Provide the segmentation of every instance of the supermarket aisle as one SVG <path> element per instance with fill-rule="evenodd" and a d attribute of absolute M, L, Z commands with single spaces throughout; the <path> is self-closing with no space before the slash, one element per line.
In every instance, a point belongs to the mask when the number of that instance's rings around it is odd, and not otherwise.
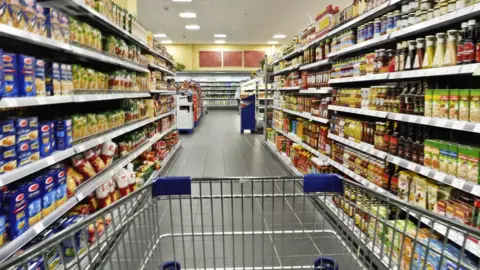
<path fill-rule="evenodd" d="M 252 134 L 242 134 L 239 132 L 240 128 L 240 116 L 236 110 L 209 110 L 209 113 L 203 117 L 199 125 L 195 130 L 193 134 L 181 136 L 184 140 L 183 149 L 174 163 L 167 173 L 170 176 L 183 176 L 187 175 L 195 177 L 206 176 L 280 176 L 288 174 L 278 162 L 265 147 L 258 135 Z"/>

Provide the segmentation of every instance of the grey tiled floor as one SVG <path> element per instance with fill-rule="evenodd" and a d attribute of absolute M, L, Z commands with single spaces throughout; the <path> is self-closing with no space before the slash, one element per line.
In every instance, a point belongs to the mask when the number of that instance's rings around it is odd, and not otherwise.
<path fill-rule="evenodd" d="M 104 269 L 138 269 L 146 252 L 153 252 L 144 269 L 157 269 L 161 262 L 172 260 L 179 261 L 183 269 L 215 269 L 251 267 L 256 266 L 291 268 L 291 266 L 306 266 L 310 268 L 314 260 L 320 256 L 333 257 L 340 265 L 340 269 L 360 269 L 347 251 L 346 246 L 331 232 L 333 229 L 323 216 L 303 195 L 295 198 L 270 197 L 254 198 L 248 195 L 265 193 L 269 194 L 282 195 L 282 188 L 287 193 L 302 193 L 292 180 L 285 183 L 281 181 L 250 182 L 228 181 L 222 183 L 205 180 L 199 181 L 192 182 L 192 199 L 177 199 L 155 201 L 144 218 L 133 224 L 129 231 L 130 235 L 123 238 L 112 258 L 113 266 L 105 265 Z M 258 135 L 250 134 L 241 135 L 239 125 L 240 117 L 236 111 L 211 111 L 203 119 L 192 135 L 184 135 L 183 149 L 167 173 L 170 176 L 216 177 L 227 176 L 287 176 L 287 173 L 264 145 Z M 245 195 L 244 198 L 220 198 L 222 195 Z M 271 234 L 272 230 L 279 231 L 298 230 L 294 233 L 279 233 Z M 215 198 L 196 199 L 195 196 L 219 195 Z M 302 230 L 318 230 L 312 233 L 307 233 Z M 183 236 L 171 236 L 172 232 Z M 258 233 L 252 236 L 252 230 Z M 159 235 L 166 236 L 159 240 Z M 133 250 L 125 252 L 124 248 Z"/>
<path fill-rule="evenodd" d="M 219 177 L 224 176 L 285 176 L 286 172 L 265 147 L 258 135 L 252 134 L 240 134 L 240 116 L 236 110 L 210 110 L 208 114 L 203 117 L 199 125 L 191 135 L 183 135 L 182 138 L 184 139 L 183 148 L 175 162 L 167 173 L 169 176 L 190 176 L 194 177 L 211 176 Z"/>

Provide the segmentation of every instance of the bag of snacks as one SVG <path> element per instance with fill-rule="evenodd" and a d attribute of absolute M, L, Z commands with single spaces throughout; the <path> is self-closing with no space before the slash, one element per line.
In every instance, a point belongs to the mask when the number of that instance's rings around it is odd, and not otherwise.
<path fill-rule="evenodd" d="M 106 131 L 108 128 L 108 124 L 107 117 L 105 113 L 99 113 L 101 114 L 96 114 L 96 118 L 98 126 L 98 130 L 96 131 L 101 132 Z"/>
<path fill-rule="evenodd" d="M 123 197 L 129 194 L 130 193 L 129 182 L 129 172 L 125 169 L 121 169 L 120 171 L 115 174 L 114 179 L 119 192 L 121 197 Z"/>
<path fill-rule="evenodd" d="M 75 168 L 76 169 L 84 175 L 85 179 L 89 179 L 95 176 L 96 174 L 95 170 L 92 166 L 88 160 L 84 159 L 82 155 L 81 154 L 75 155 L 77 156 L 72 157 L 72 163 Z"/>
<path fill-rule="evenodd" d="M 88 150 L 84 153 L 85 157 L 88 161 L 93 167 L 96 173 L 98 173 L 105 169 L 106 167 L 106 166 L 102 159 L 98 156 L 94 150 L 90 149 L 91 150 Z"/>
<path fill-rule="evenodd" d="M 86 119 L 84 116 L 78 115 L 74 115 L 72 116 L 73 126 L 73 139 L 74 141 L 82 138 L 86 136 L 87 132 L 86 127 Z"/>
<path fill-rule="evenodd" d="M 100 208 L 104 208 L 107 207 L 113 203 L 112 199 L 110 195 L 110 182 L 108 181 L 95 190 L 95 197 L 97 201 Z"/>
<path fill-rule="evenodd" d="M 86 115 L 86 122 L 87 136 L 93 135 L 98 133 L 98 123 L 95 114 L 91 113 Z"/>
<path fill-rule="evenodd" d="M 111 141 L 106 141 L 102 146 L 101 154 L 100 156 L 101 158 L 108 167 L 112 162 L 113 161 L 113 157 L 117 148 L 117 145 Z"/>
<path fill-rule="evenodd" d="M 84 176 L 73 168 L 74 167 L 67 167 L 67 180 L 68 182 L 68 178 L 72 179 L 74 182 L 76 186 L 80 186 L 84 181 Z"/>

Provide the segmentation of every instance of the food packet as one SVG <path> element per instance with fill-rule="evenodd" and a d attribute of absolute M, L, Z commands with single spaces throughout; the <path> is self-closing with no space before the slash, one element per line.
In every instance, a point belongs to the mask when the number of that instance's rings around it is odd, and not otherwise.
<path fill-rule="evenodd" d="M 89 179 L 95 176 L 96 174 L 95 170 L 87 159 L 84 159 L 82 155 L 80 154 L 79 154 L 73 157 L 72 158 L 72 163 L 76 170 L 77 170 L 84 175 L 85 179 Z"/>
<path fill-rule="evenodd" d="M 98 156 L 94 150 L 90 149 L 83 154 L 88 161 L 93 167 L 96 173 L 98 173 L 105 169 L 106 167 L 106 166 L 102 159 Z"/>
<path fill-rule="evenodd" d="M 87 114 L 86 117 L 86 124 L 87 132 L 88 136 L 98 133 L 98 123 L 95 114 Z"/>
<path fill-rule="evenodd" d="M 101 154 L 100 156 L 101 158 L 108 167 L 112 162 L 117 148 L 117 145 L 111 141 L 106 141 L 102 146 Z"/>
<path fill-rule="evenodd" d="M 125 169 L 121 169 L 115 174 L 113 178 L 115 181 L 116 185 L 121 197 L 123 197 L 129 194 L 130 193 L 129 182 L 130 173 Z"/>
<path fill-rule="evenodd" d="M 67 187 L 68 185 L 69 178 L 73 180 L 75 185 L 75 187 L 80 186 L 84 181 L 84 176 L 77 171 L 72 167 L 68 167 L 67 170 Z"/>
<path fill-rule="evenodd" d="M 80 115 L 74 115 L 72 116 L 73 126 L 73 139 L 74 141 L 84 137 L 87 135 L 86 124 L 86 118 Z"/>
<path fill-rule="evenodd" d="M 109 181 L 106 181 L 105 183 L 95 190 L 95 196 L 96 200 L 98 203 L 99 208 L 103 208 L 107 207 L 113 203 L 110 194 L 110 185 Z"/>

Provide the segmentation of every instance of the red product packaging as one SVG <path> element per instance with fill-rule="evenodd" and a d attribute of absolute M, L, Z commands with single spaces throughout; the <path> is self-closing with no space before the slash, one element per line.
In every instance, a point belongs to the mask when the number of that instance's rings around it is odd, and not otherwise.
<path fill-rule="evenodd" d="M 117 145 L 111 141 L 107 141 L 109 142 L 105 142 L 102 147 L 100 156 L 106 166 L 108 166 L 112 163 L 113 159 L 113 157 L 117 148 Z"/>
<path fill-rule="evenodd" d="M 100 208 L 104 208 L 112 204 L 112 200 L 109 192 L 110 186 L 109 182 L 108 181 L 95 190 L 95 196 L 97 201 Z"/>
<path fill-rule="evenodd" d="M 98 173 L 105 169 L 106 167 L 105 163 L 103 161 L 96 153 L 97 152 L 92 149 L 85 151 L 85 157 L 90 163 L 93 167 L 96 173 Z"/>
<path fill-rule="evenodd" d="M 96 174 L 94 169 L 88 160 L 84 159 L 81 154 L 72 157 L 72 163 L 76 170 L 77 170 L 84 175 L 86 179 L 88 179 L 95 176 Z"/>
<path fill-rule="evenodd" d="M 130 191 L 128 177 L 129 179 L 129 174 L 127 170 L 123 169 L 122 168 L 114 177 L 114 179 L 120 193 L 121 197 L 123 197 L 129 194 Z"/>

